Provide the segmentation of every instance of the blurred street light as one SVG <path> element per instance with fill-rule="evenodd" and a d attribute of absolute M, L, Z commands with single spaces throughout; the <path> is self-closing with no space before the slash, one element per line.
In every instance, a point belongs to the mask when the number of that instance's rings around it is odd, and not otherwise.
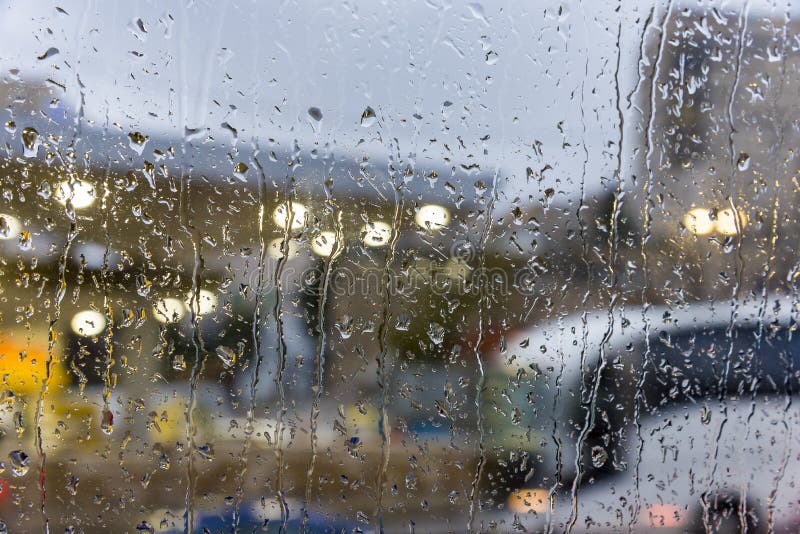
<path fill-rule="evenodd" d="M 76 313 L 71 320 L 70 325 L 73 331 L 77 334 L 84 337 L 92 337 L 101 333 L 106 328 L 106 320 L 103 314 L 93 310 L 84 310 Z"/>
<path fill-rule="evenodd" d="M 336 241 L 336 233 L 329 231 L 323 231 L 312 240 L 312 251 L 319 256 L 326 257 L 330 256 L 333 252 Z"/>
<path fill-rule="evenodd" d="M 282 204 L 276 208 L 273 214 L 273 220 L 276 226 L 285 230 L 288 220 L 290 210 L 292 218 L 290 228 L 292 230 L 298 230 L 304 226 L 306 216 L 309 212 L 307 208 L 302 204 L 297 202 L 291 202 L 291 204 Z"/>
<path fill-rule="evenodd" d="M 159 322 L 166 323 L 178 322 L 185 314 L 187 309 L 183 301 L 176 298 L 167 297 L 161 300 L 153 307 L 153 313 L 155 317 Z"/>
<path fill-rule="evenodd" d="M 388 242 L 391 236 L 391 226 L 384 222 L 376 221 L 369 223 L 362 228 L 363 241 L 366 246 L 373 247 L 382 247 L 388 244 Z"/>
<path fill-rule="evenodd" d="M 440 229 L 448 226 L 450 221 L 450 215 L 449 210 L 442 206 L 434 204 L 427 204 L 420 207 L 420 208 L 415 215 L 415 221 L 417 225 L 424 229 Z"/>
<path fill-rule="evenodd" d="M 74 209 L 83 209 L 89 207 L 95 202 L 96 194 L 92 185 L 83 181 L 77 180 L 72 182 L 66 181 L 61 182 L 56 190 L 55 197 L 60 204 L 66 205 L 69 200 Z"/>

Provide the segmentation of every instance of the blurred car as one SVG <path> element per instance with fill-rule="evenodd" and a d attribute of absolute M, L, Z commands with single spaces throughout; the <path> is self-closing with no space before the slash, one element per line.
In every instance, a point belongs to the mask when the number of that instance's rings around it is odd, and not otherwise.
<path fill-rule="evenodd" d="M 533 366 L 553 369 L 549 384 L 561 383 L 543 402 L 552 409 L 552 442 L 545 447 L 557 461 L 549 466 L 553 484 L 528 485 L 510 494 L 507 505 L 526 526 L 561 530 L 569 527 L 576 531 L 613 531 L 629 528 L 676 530 L 748 528 L 793 532 L 799 526 L 798 493 L 793 489 L 798 453 L 791 438 L 800 416 L 792 397 L 798 389 L 796 369 L 800 368 L 800 342 L 795 333 L 796 304 L 786 296 L 772 295 L 744 303 L 701 303 L 672 308 L 654 307 L 604 311 L 563 319 L 517 334 L 508 344 L 515 357 L 507 362 L 512 370 Z"/>

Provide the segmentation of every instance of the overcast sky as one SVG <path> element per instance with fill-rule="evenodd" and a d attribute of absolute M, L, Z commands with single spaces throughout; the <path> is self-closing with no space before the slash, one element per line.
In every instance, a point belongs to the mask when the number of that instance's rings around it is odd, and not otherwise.
<path fill-rule="evenodd" d="M 49 78 L 66 87 L 49 86 L 75 117 L 81 100 L 78 78 L 83 85 L 84 117 L 98 126 L 116 123 L 123 132 L 138 130 L 152 136 L 183 137 L 184 128 L 207 129 L 216 137 L 235 143 L 226 123 L 238 130 L 239 142 L 272 138 L 287 149 L 296 140 L 301 149 L 310 149 L 315 141 L 335 144 L 339 152 L 386 157 L 390 150 L 422 165 L 449 157 L 455 164 L 479 164 L 484 172 L 498 173 L 501 209 L 510 205 L 518 195 L 526 201 L 526 168 L 553 167 L 544 174 L 545 183 L 568 197 L 578 194 L 583 176 L 589 193 L 613 177 L 618 137 L 615 70 L 619 54 L 621 92 L 626 95 L 636 84 L 640 41 L 650 9 L 662 14 L 667 2 L 623 1 L 621 7 L 611 2 L 568 2 L 560 8 L 555 2 L 421 0 L 414 2 L 329 2 L 321 0 L 270 2 L 212 0 L 184 3 L 109 1 L 16 2 L 0 9 L 0 29 L 5 38 L 0 63 L 3 81 L 11 80 L 15 68 L 24 81 L 38 84 Z M 366 107 L 374 109 L 378 119 L 368 128 L 359 123 Z M 319 108 L 323 119 L 318 122 L 307 113 L 310 107 Z M 767 2 L 754 1 L 750 8 L 754 13 Z"/>

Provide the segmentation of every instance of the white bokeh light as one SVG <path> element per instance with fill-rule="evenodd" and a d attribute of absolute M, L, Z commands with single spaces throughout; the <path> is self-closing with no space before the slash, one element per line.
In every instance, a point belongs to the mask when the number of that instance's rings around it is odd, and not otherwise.
<path fill-rule="evenodd" d="M 415 221 L 417 225 L 424 229 L 440 229 L 448 226 L 450 222 L 450 212 L 445 207 L 434 204 L 428 204 L 421 206 L 415 215 Z"/>
<path fill-rule="evenodd" d="M 322 257 L 328 257 L 333 253 L 336 242 L 336 233 L 329 231 L 323 231 L 312 240 L 312 251 L 316 254 Z"/>
<path fill-rule="evenodd" d="M 93 310 L 84 310 L 76 313 L 71 320 L 70 325 L 73 331 L 77 334 L 86 337 L 91 337 L 100 334 L 106 328 L 106 320 L 103 314 Z"/>
<path fill-rule="evenodd" d="M 717 219 L 715 225 L 716 231 L 721 234 L 727 236 L 735 236 L 742 230 L 743 230 L 747 223 L 747 217 L 742 211 L 737 210 L 738 219 L 734 214 L 735 212 L 729 207 L 718 212 Z"/>
<path fill-rule="evenodd" d="M 19 219 L 13 216 L 6 214 L 0 214 L 0 240 L 9 240 L 17 238 L 22 229 L 22 225 Z"/>
<path fill-rule="evenodd" d="M 167 323 L 178 322 L 185 314 L 187 310 L 184 302 L 179 299 L 169 297 L 161 300 L 153 307 L 153 314 L 157 320 L 163 323 Z"/>
<path fill-rule="evenodd" d="M 684 226 L 692 233 L 696 235 L 708 235 L 714 231 L 714 222 L 710 216 L 709 210 L 704 208 L 695 208 L 691 210 L 684 216 L 683 221 Z"/>
<path fill-rule="evenodd" d="M 267 252 L 268 256 L 274 259 L 279 259 L 283 257 L 284 253 L 283 245 L 284 241 L 283 238 L 274 238 L 268 245 Z M 298 246 L 296 242 L 290 239 L 288 246 L 288 259 L 297 254 Z"/>
<path fill-rule="evenodd" d="M 62 205 L 66 205 L 69 200 L 74 209 L 83 209 L 89 207 L 95 202 L 96 194 L 93 186 L 87 182 L 76 180 L 71 183 L 66 181 L 60 183 L 55 193 L 56 200 Z"/>
<path fill-rule="evenodd" d="M 286 228 L 289 215 L 289 211 L 291 211 L 292 219 L 290 227 L 291 230 L 298 230 L 304 226 L 306 217 L 308 210 L 303 204 L 296 202 L 292 202 L 290 208 L 288 204 L 282 204 L 276 208 L 273 214 L 273 220 L 276 225 L 277 226 L 282 229 Z"/>
<path fill-rule="evenodd" d="M 366 224 L 362 229 L 363 239 L 364 244 L 370 247 L 381 247 L 387 245 L 391 236 L 391 226 L 384 222 L 377 221 Z"/>
<path fill-rule="evenodd" d="M 187 293 L 185 302 L 186 308 L 194 311 L 197 316 L 204 316 L 216 311 L 218 300 L 216 294 L 211 291 L 204 289 L 200 289 L 197 296 L 197 300 L 195 300 L 195 295 L 191 291 Z"/>

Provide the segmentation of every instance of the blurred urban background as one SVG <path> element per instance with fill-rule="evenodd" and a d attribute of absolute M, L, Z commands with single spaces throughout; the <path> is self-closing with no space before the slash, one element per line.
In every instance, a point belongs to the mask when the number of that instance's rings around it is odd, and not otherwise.
<path fill-rule="evenodd" d="M 650 531 L 796 531 L 799 525 L 797 482 L 795 333 L 798 282 L 800 14 L 788 1 L 469 2 L 436 0 L 402 3 L 287 1 L 276 5 L 239 0 L 216 2 L 27 2 L 1 1 L 0 101 L 2 108 L 0 175 L 0 518 L 8 531 L 131 532 L 279 532 Z"/>

